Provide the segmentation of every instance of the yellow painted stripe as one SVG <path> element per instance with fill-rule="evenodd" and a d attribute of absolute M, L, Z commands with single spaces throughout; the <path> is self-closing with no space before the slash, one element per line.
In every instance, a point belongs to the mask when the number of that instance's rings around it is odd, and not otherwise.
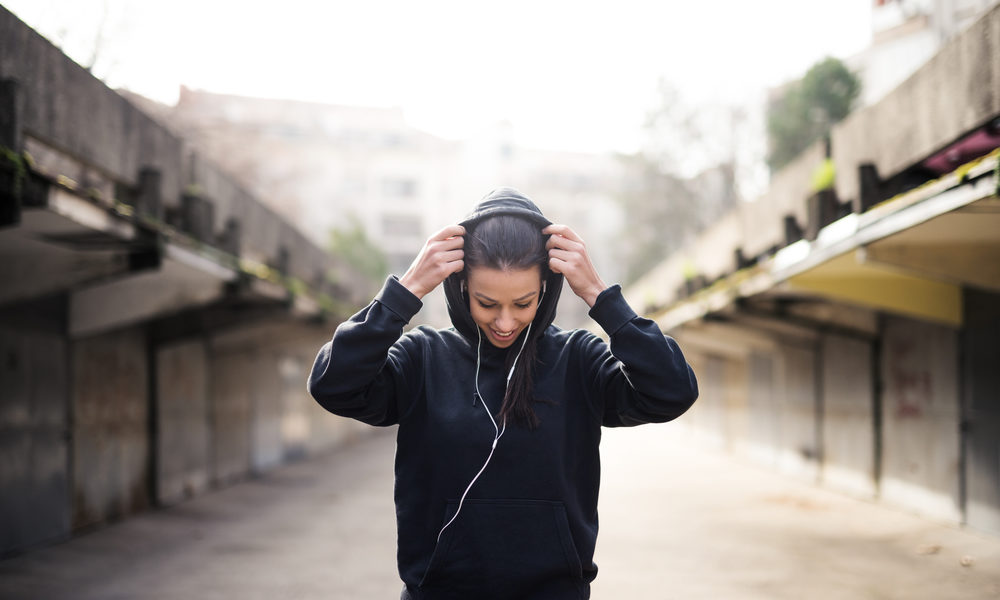
<path fill-rule="evenodd" d="M 962 305 L 962 292 L 959 286 L 866 266 L 858 265 L 856 274 L 841 272 L 825 274 L 822 267 L 790 278 L 788 283 L 793 288 L 856 304 L 938 322 L 960 328 L 963 322 Z"/>

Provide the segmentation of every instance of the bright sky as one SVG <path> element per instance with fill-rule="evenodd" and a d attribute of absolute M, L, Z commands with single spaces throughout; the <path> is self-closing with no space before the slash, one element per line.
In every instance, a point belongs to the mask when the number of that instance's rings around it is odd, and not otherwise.
<path fill-rule="evenodd" d="M 222 93 L 307 100 L 327 103 L 402 107 L 411 124 L 445 137 L 462 138 L 505 118 L 511 122 L 517 142 L 530 146 L 587 151 L 634 151 L 638 147 L 643 117 L 655 102 L 655 90 L 662 77 L 692 102 L 737 103 L 760 96 L 761 90 L 799 76 L 812 64 L 827 55 L 845 58 L 867 47 L 871 37 L 870 0 L 620 0 L 603 2 L 527 0 L 485 3 L 468 0 L 237 1 L 217 0 L 0 0 L 2 4 L 82 63 L 89 63 L 95 47 L 100 48 L 93 72 L 114 87 L 124 87 L 169 104 L 175 103 L 180 85 Z"/>

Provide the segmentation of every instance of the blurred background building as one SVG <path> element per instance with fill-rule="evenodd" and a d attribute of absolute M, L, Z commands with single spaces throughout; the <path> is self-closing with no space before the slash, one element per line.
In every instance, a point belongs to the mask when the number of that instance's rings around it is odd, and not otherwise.
<path fill-rule="evenodd" d="M 872 43 L 867 49 L 845 61 L 857 73 L 863 84 L 859 104 L 865 106 L 876 102 L 901 83 L 935 55 L 942 45 L 976 21 L 990 8 L 996 4 L 995 0 L 872 0 Z"/>
<path fill-rule="evenodd" d="M 370 274 L 379 283 L 386 274 L 402 275 L 430 235 L 468 213 L 479 199 L 495 187 L 511 184 L 534 199 L 551 219 L 570 224 L 587 240 L 599 270 L 612 282 L 624 274 L 615 252 L 621 225 L 620 207 L 615 198 L 621 186 L 621 168 L 615 156 L 525 148 L 515 143 L 510 123 L 499 122 L 471 140 L 446 140 L 409 126 L 400 108 L 353 107 L 215 94 L 183 88 L 176 106 L 167 106 L 125 91 L 126 96 L 152 114 L 221 167 L 319 245 L 329 246 L 333 232 L 360 227 L 372 250 L 385 255 L 385 271 Z M 450 325 L 440 292 L 430 295 L 417 319 L 438 326 Z M 586 307 L 569 297 L 560 306 L 559 323 L 570 328 L 586 318 Z"/>
<path fill-rule="evenodd" d="M 702 397 L 686 418 L 712 443 L 772 467 L 834 489 L 995 534 L 1000 530 L 1000 386 L 995 367 L 1000 351 L 1000 59 L 1000 7 L 995 3 L 875 2 L 877 41 L 871 52 L 854 58 L 871 88 L 866 103 L 823 129 L 788 161 L 775 168 L 765 194 L 737 206 L 665 259 L 628 290 L 629 300 L 679 339 L 702 382 Z M 899 61 L 900 73 L 884 71 L 897 61 L 882 53 L 912 35 L 912 61 Z"/>

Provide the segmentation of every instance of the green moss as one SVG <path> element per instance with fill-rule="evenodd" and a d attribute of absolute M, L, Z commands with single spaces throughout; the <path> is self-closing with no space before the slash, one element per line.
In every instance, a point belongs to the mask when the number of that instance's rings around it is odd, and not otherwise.
<path fill-rule="evenodd" d="M 28 174 L 28 168 L 29 160 L 27 156 L 4 146 L 0 146 L 0 165 L 5 169 L 13 173 L 14 177 L 11 192 L 16 199 L 20 200 Z"/>
<path fill-rule="evenodd" d="M 196 183 L 192 183 L 185 186 L 183 192 L 184 195 L 196 197 L 203 197 L 204 191 L 200 184 Z"/>
<path fill-rule="evenodd" d="M 996 160 L 995 173 L 995 189 L 994 194 L 1000 198 L 1000 155 L 998 155 Z"/>
<path fill-rule="evenodd" d="M 813 193 L 830 189 L 834 186 L 835 178 L 835 167 L 834 163 L 831 159 L 827 158 L 814 170 L 811 176 L 811 186 Z"/>

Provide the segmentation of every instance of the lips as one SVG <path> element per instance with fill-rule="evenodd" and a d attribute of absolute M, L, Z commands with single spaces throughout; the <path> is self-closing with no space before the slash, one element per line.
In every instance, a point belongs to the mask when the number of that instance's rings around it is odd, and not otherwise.
<path fill-rule="evenodd" d="M 492 328 L 490 328 L 491 332 L 495 338 L 501 341 L 508 341 L 513 339 L 516 330 L 506 331 L 508 332 L 502 332 Z"/>

